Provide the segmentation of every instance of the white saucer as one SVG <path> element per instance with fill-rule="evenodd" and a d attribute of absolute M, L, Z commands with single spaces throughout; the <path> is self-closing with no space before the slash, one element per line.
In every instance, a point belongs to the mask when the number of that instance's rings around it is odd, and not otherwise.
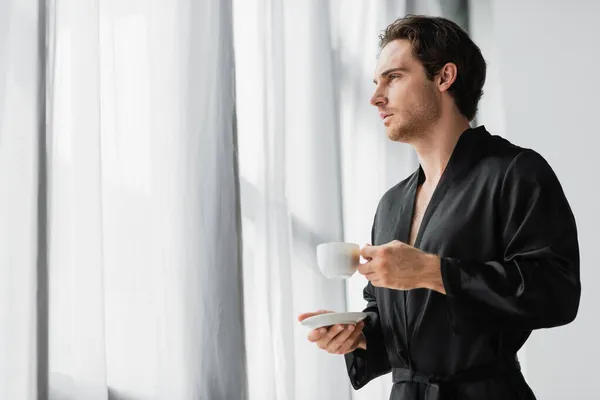
<path fill-rule="evenodd" d="M 345 312 L 341 313 L 330 313 L 322 314 L 307 318 L 299 323 L 307 327 L 312 329 L 316 329 L 322 327 L 329 326 L 337 324 L 355 324 L 361 321 L 367 317 L 367 314 L 362 312 Z"/>

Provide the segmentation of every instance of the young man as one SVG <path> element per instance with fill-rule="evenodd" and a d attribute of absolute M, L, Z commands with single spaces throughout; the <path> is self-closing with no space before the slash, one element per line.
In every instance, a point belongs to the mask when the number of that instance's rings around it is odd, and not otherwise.
<path fill-rule="evenodd" d="M 443 399 L 482 400 L 535 399 L 534 395 L 521 374 L 516 354 L 533 330 L 567 324 L 576 317 L 580 298 L 579 251 L 575 220 L 559 182 L 544 158 L 533 150 L 521 148 L 487 132 L 484 127 L 470 128 L 485 81 L 486 65 L 479 49 L 456 24 L 441 18 L 409 16 L 392 23 L 380 36 L 381 53 L 377 63 L 371 104 L 377 107 L 390 140 L 408 143 L 414 147 L 420 166 L 412 175 L 389 190 L 382 198 L 377 209 L 372 230 L 372 243 L 360 251 L 367 262 L 358 269 L 369 281 L 364 290 L 368 319 L 356 325 L 334 326 L 310 332 L 308 339 L 332 354 L 344 354 L 351 383 L 356 390 L 378 376 L 391 372 L 394 383 L 390 399 Z M 303 319 L 316 313 L 299 316 Z"/>

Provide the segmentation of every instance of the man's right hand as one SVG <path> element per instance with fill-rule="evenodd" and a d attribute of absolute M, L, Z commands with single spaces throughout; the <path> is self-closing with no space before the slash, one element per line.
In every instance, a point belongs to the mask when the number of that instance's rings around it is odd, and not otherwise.
<path fill-rule="evenodd" d="M 362 331 L 364 327 L 364 321 L 354 324 L 341 324 L 315 329 L 308 333 L 308 340 L 316 344 L 321 349 L 326 351 L 331 354 L 347 354 L 359 348 L 366 349 L 366 339 Z M 333 312 L 331 311 L 321 310 L 316 312 L 302 314 L 297 318 L 300 321 L 313 316 Z"/>

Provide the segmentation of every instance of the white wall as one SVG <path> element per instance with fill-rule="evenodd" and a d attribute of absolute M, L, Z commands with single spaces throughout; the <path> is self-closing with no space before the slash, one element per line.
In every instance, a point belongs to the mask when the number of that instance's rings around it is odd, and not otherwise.
<path fill-rule="evenodd" d="M 588 0 L 561 1 L 557 0 L 471 0 L 473 37 L 481 46 L 485 56 L 490 62 L 491 75 L 487 85 L 478 121 L 517 144 L 537 150 L 550 162 L 562 183 L 578 222 L 581 252 L 581 274 L 583 290 L 580 312 L 575 322 L 565 327 L 534 332 L 525 349 L 526 360 L 525 371 L 527 379 L 539 399 L 596 399 L 598 394 L 593 392 L 598 386 L 596 360 L 600 358 L 600 323 L 593 309 L 600 306 L 600 289 L 596 289 L 594 283 L 600 281 L 600 274 L 593 251 L 599 237 L 600 213 L 598 208 L 597 167 L 600 130 L 597 123 L 600 87 L 596 74 L 597 67 L 600 63 L 600 25 L 597 21 L 600 11 L 600 3 Z"/>

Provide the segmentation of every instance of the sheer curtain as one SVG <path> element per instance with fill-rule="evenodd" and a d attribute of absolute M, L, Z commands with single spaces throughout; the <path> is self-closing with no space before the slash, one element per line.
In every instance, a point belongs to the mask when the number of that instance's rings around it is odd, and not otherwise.
<path fill-rule="evenodd" d="M 45 263 L 43 252 L 38 258 L 38 246 L 43 247 L 44 241 L 43 207 L 39 207 L 37 194 L 45 190 L 45 180 L 39 172 L 40 167 L 39 156 L 43 151 L 44 122 L 43 40 L 44 26 L 38 17 L 42 11 L 37 0 L 5 0 L 0 3 L 0 399 L 37 399 L 37 358 L 39 345 L 44 352 L 44 342 L 38 343 L 37 295 L 44 296 L 44 283 L 40 282 L 38 291 L 38 267 L 43 270 Z M 43 331 L 46 320 L 42 318 L 38 328 Z M 42 366 L 48 361 L 42 356 L 39 361 Z M 43 231 L 37 231 L 39 221 Z"/>
<path fill-rule="evenodd" d="M 0 397 L 8 399 L 46 398 L 57 399 L 190 399 L 246 398 L 246 390 L 237 167 L 235 156 L 234 82 L 231 2 L 164 0 L 122 2 L 114 0 L 59 0 L 46 2 L 4 1 L 0 7 L 0 58 L 0 155 L 2 195 L 0 199 L 1 349 Z M 45 76 L 48 84 L 39 89 Z M 36 288 L 40 299 L 36 308 Z"/>
<path fill-rule="evenodd" d="M 307 332 L 294 319 L 301 312 L 324 308 L 342 311 L 346 307 L 343 282 L 325 280 L 318 271 L 315 262 L 315 248 L 321 241 L 342 240 L 342 224 L 334 72 L 332 68 L 327 2 L 288 2 L 265 0 L 234 0 L 234 9 L 239 129 L 239 151 L 244 243 L 244 258 L 245 306 L 249 375 L 249 394 L 251 399 L 315 399 L 348 398 L 349 390 L 343 360 L 317 352 L 305 345 Z"/>

